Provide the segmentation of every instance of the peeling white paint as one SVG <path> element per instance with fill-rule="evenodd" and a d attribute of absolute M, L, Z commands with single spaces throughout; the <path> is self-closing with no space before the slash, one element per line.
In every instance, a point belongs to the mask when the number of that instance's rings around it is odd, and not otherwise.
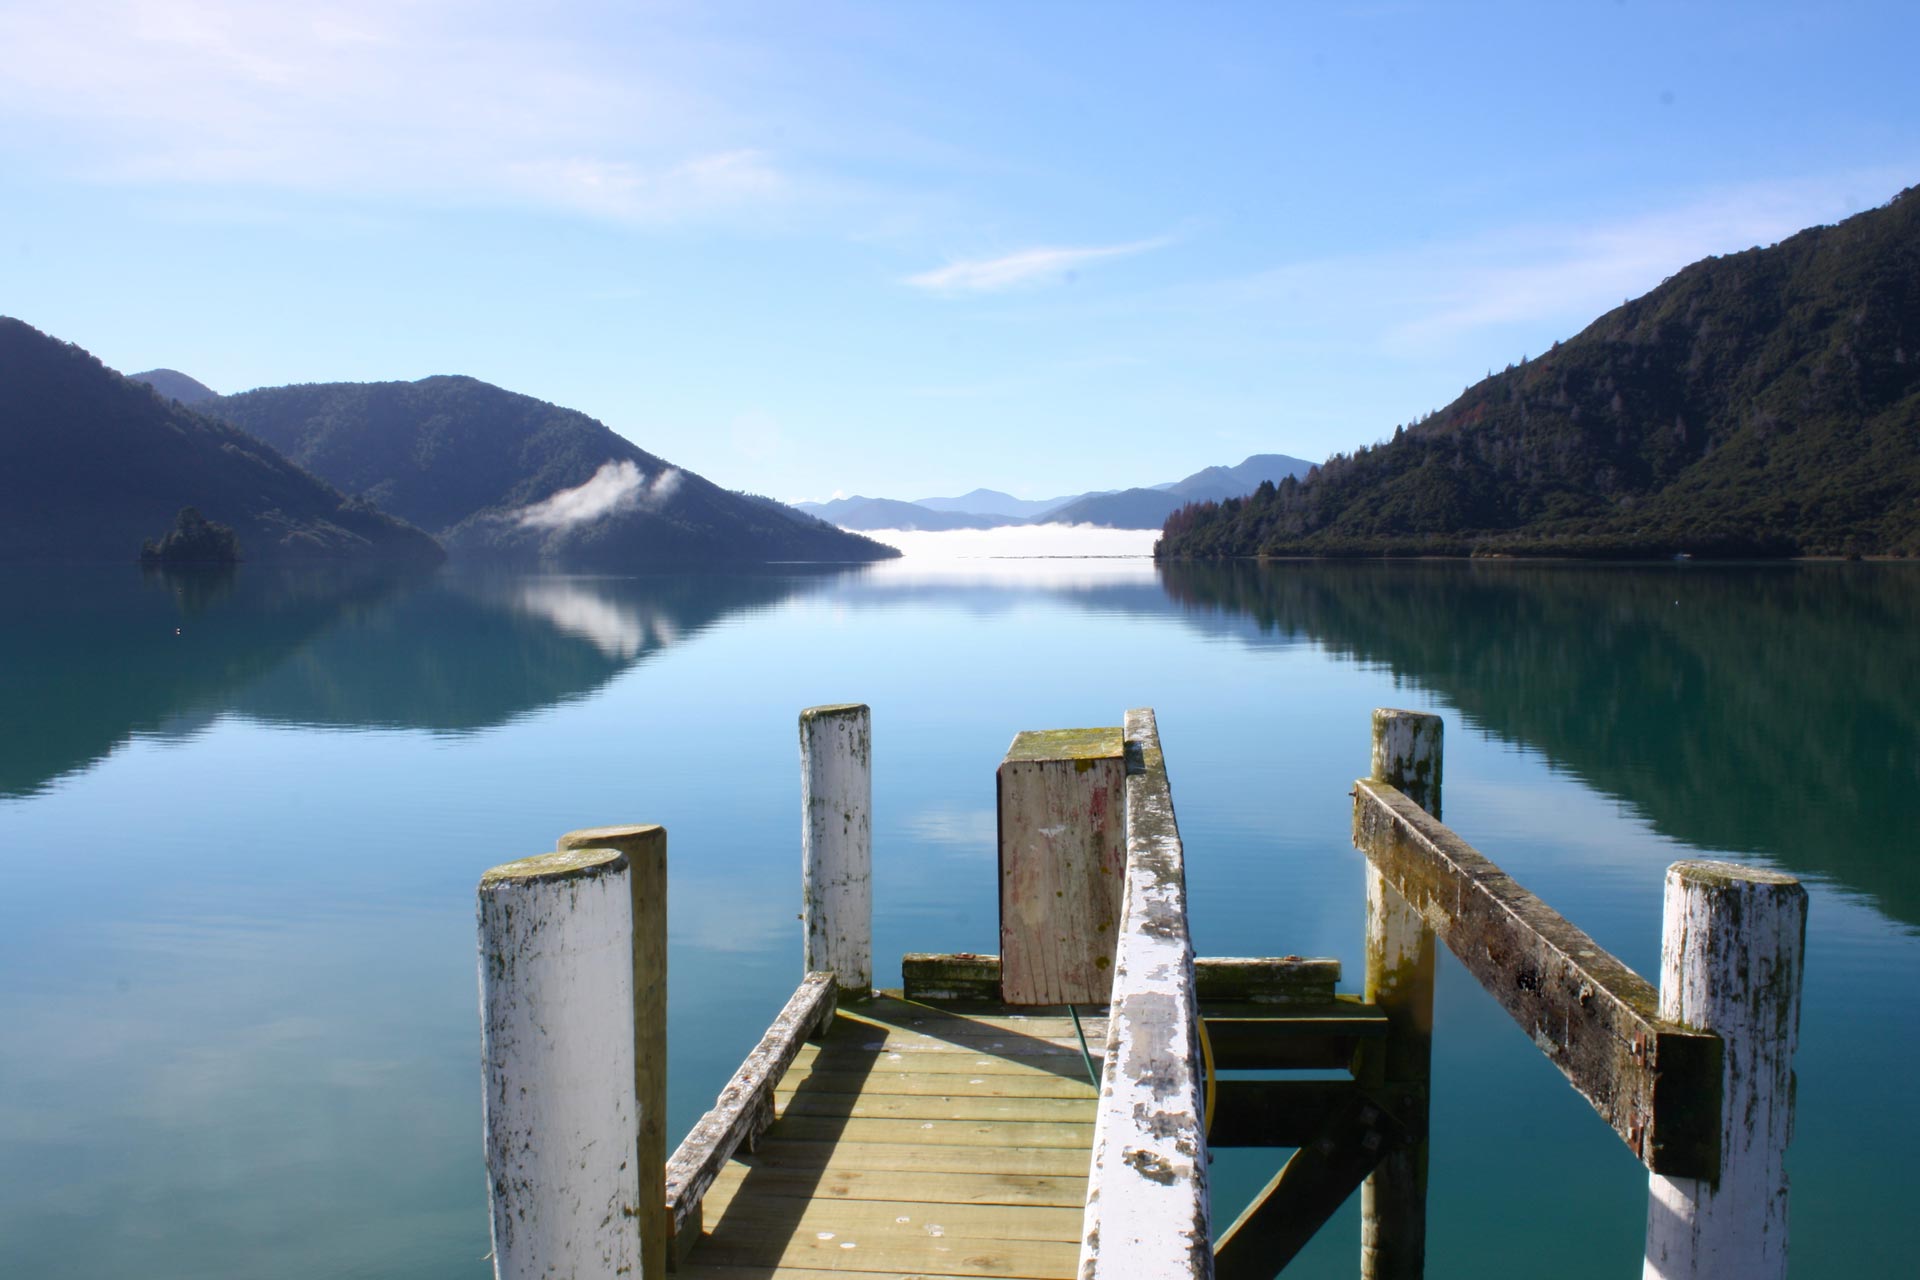
<path fill-rule="evenodd" d="M 1794 1100 L 1792 1064 L 1797 1046 L 1807 904 L 1805 890 L 1790 876 L 1726 862 L 1680 862 L 1667 872 L 1660 991 L 1660 1016 L 1721 1035 L 1723 1042 L 1721 1169 L 1718 1182 L 1651 1175 L 1644 1275 L 1649 1280 L 1784 1280 L 1788 1270 L 1788 1180 L 1784 1157 L 1792 1136 Z"/>
<path fill-rule="evenodd" d="M 493 869 L 480 882 L 478 915 L 484 1087 L 483 1104 L 494 1271 L 499 1280 L 630 1275 L 640 1266 L 637 1151 L 639 1118 L 635 1100 L 631 891 L 626 856 L 608 848 L 553 853 Z"/>
<path fill-rule="evenodd" d="M 1126 716 L 1128 771 L 1125 783 L 1127 855 L 1124 895 L 1079 1266 L 1080 1280 L 1190 1280 L 1213 1276 L 1202 1078 L 1197 1041 L 1198 1010 L 1186 913 L 1183 853 L 1152 711 L 1136 709 Z"/>
<path fill-rule="evenodd" d="M 872 987 L 871 802 L 871 715 L 867 705 L 847 704 L 808 708 L 800 713 L 799 725 L 802 772 L 804 972 L 833 972 L 843 992 L 864 996 Z"/>

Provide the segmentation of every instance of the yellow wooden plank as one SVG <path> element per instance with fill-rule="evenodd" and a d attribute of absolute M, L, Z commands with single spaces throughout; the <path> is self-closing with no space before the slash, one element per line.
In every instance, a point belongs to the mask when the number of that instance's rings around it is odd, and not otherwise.
<path fill-rule="evenodd" d="M 967 1024 L 984 1028 L 1029 1030 L 1050 1034 L 1073 1034 L 1073 1016 L 1063 1007 L 1042 1012 L 1016 1006 L 976 1011 L 962 1011 L 909 1002 L 878 998 L 865 1005 L 840 1008 L 837 1021 L 908 1027 L 942 1026 L 949 1024 Z M 1081 1025 L 1089 1034 L 1096 1025 L 1104 1030 L 1107 1008 L 1081 1006 L 1078 1010 Z"/>
<path fill-rule="evenodd" d="M 1052 1176 L 1084 1176 L 1088 1172 L 1091 1150 L 1056 1147 L 993 1147 L 876 1142 L 847 1138 L 836 1142 L 781 1136 L 782 1125 L 763 1137 L 751 1155 L 735 1157 L 749 1166 L 823 1167 L 831 1166 L 872 1171 L 939 1171 L 961 1173 L 997 1173 Z"/>
<path fill-rule="evenodd" d="M 912 1095 L 825 1093 L 803 1089 L 776 1092 L 777 1115 L 875 1119 L 952 1120 L 1092 1124 L 1096 1102 L 1090 1097 L 1074 1099 L 1049 1098 Z"/>
<path fill-rule="evenodd" d="M 782 1239 L 735 1237 L 723 1232 L 707 1235 L 694 1247 L 690 1261 L 697 1265 L 714 1265 L 810 1268 L 839 1271 L 936 1273 L 960 1276 L 1020 1277 L 1029 1280 L 1066 1280 L 1075 1273 L 1079 1252 L 1078 1241 L 981 1239 L 924 1232 L 916 1239 L 861 1232 L 821 1240 L 819 1231 Z"/>
<path fill-rule="evenodd" d="M 825 1068 L 815 1069 L 811 1064 L 797 1064 L 787 1072 L 780 1088 L 787 1093 L 800 1088 L 810 1092 L 848 1094 L 870 1093 L 987 1098 L 997 1097 L 1091 1099 L 1096 1096 L 1095 1088 L 1084 1079 L 1084 1069 L 1078 1079 L 1030 1069 L 1016 1074 L 957 1073 L 951 1074 L 897 1070 L 898 1064 L 888 1064 L 889 1070 L 841 1071 Z"/>
<path fill-rule="evenodd" d="M 793 1115 L 777 1122 L 776 1129 L 768 1135 L 790 1140 L 839 1141 L 989 1147 L 1071 1148 L 1091 1153 L 1093 1123 L 962 1120 L 957 1121 L 847 1118 Z"/>
<path fill-rule="evenodd" d="M 749 1166 L 733 1161 L 715 1181 L 713 1188 L 726 1187 L 730 1196 L 750 1176 L 754 1193 L 808 1198 L 870 1200 L 927 1204 L 1040 1205 L 1077 1208 L 1084 1207 L 1087 1181 L 1084 1169 L 1079 1176 L 1006 1174 L 854 1169 L 830 1162 L 826 1167 Z"/>
<path fill-rule="evenodd" d="M 674 1274 L 681 1280 L 817 1280 L 833 1272 L 815 1268 L 713 1265 L 701 1265 L 696 1261 L 681 1264 Z M 974 1280 L 970 1277 L 934 1274 L 922 1271 L 870 1271 L 860 1273 L 863 1280 Z"/>
<path fill-rule="evenodd" d="M 1083 1207 L 1022 1205 L 895 1202 L 846 1198 L 815 1199 L 759 1194 L 751 1177 L 724 1190 L 717 1181 L 704 1200 L 705 1232 L 715 1239 L 781 1241 L 793 1235 L 918 1244 L 950 1236 L 988 1240 L 1079 1241 L 1082 1229 Z"/>
<path fill-rule="evenodd" d="M 900 1045 L 961 1046 L 968 1049 L 987 1049 L 1016 1054 L 1079 1053 L 1079 1042 L 1070 1026 L 1060 1030 L 995 1027 L 969 1022 L 953 1022 L 916 1026 L 901 1026 L 841 1019 L 824 1039 L 825 1044 L 875 1050 Z M 1104 1027 L 1096 1037 L 1093 1027 L 1087 1029 L 1088 1049 L 1104 1042 Z"/>
<path fill-rule="evenodd" d="M 842 1071 L 883 1070 L 908 1070 L 917 1073 L 984 1075 L 1046 1074 L 1086 1082 L 1085 1066 L 1078 1055 L 1059 1054 L 1042 1057 L 1003 1057 L 991 1052 L 964 1052 L 949 1046 L 946 1051 L 918 1050 L 873 1052 L 832 1045 L 825 1046 L 809 1045 L 802 1048 L 794 1066 Z M 1093 1058 L 1096 1071 L 1100 1070 L 1102 1059 L 1097 1052 Z"/>

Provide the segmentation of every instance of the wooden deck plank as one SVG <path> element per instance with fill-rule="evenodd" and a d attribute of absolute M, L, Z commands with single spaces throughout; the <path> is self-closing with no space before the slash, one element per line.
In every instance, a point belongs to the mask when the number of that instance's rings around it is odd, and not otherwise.
<path fill-rule="evenodd" d="M 777 1115 L 875 1119 L 948 1120 L 1092 1124 L 1095 1103 L 1092 1098 L 973 1097 L 965 1094 L 947 1095 L 895 1095 L 869 1092 L 857 1094 L 831 1093 L 805 1090 L 776 1092 Z"/>
<path fill-rule="evenodd" d="M 828 1066 L 817 1068 L 810 1063 L 798 1063 L 787 1073 L 781 1092 L 790 1093 L 800 1088 L 815 1093 L 845 1094 L 882 1093 L 895 1096 L 913 1095 L 986 1098 L 1050 1098 L 1091 1100 L 1097 1095 L 1087 1080 L 1041 1071 L 1025 1071 L 1017 1074 L 943 1073 L 898 1070 L 898 1063 L 889 1063 L 887 1071 L 832 1070 L 832 1057 L 827 1059 Z"/>
<path fill-rule="evenodd" d="M 930 1171 L 964 1173 L 1002 1173 L 1055 1176 L 1085 1176 L 1088 1153 L 1067 1148 L 997 1148 L 849 1141 L 794 1140 L 771 1132 L 762 1138 L 755 1152 L 743 1161 L 749 1165 L 770 1164 L 821 1169 L 828 1164 L 873 1171 Z"/>
<path fill-rule="evenodd" d="M 974 1120 L 951 1121 L 896 1119 L 867 1119 L 795 1114 L 779 1121 L 783 1138 L 838 1142 L 843 1140 L 871 1144 L 899 1144 L 988 1147 L 1061 1148 L 1091 1150 L 1091 1121 L 1074 1124 L 1063 1122 L 1009 1122 Z"/>
<path fill-rule="evenodd" d="M 687 1280 L 816 1280 L 832 1271 L 817 1268 L 772 1266 L 703 1265 L 692 1263 L 683 1265 L 674 1274 Z M 973 1280 L 973 1278 L 916 1271 L 871 1271 L 862 1273 L 863 1280 Z"/>
<path fill-rule="evenodd" d="M 1002 1057 L 991 1051 L 962 1051 L 951 1047 L 944 1051 L 925 1049 L 890 1050 L 879 1052 L 852 1049 L 845 1046 L 807 1046 L 803 1047 L 795 1062 L 798 1066 L 845 1071 L 879 1070 L 908 1070 L 916 1074 L 1023 1075 L 1028 1074 L 1049 1075 L 1087 1083 L 1085 1066 L 1077 1053 L 1027 1057 Z M 1100 1067 L 1102 1058 L 1097 1052 L 1092 1056 L 1096 1072 Z"/>
<path fill-rule="evenodd" d="M 696 1262 L 739 1266 L 792 1267 L 848 1272 L 940 1272 L 964 1276 L 1014 1277 L 1023 1280 L 1065 1280 L 1073 1275 L 1079 1254 L 1078 1242 L 985 1240 L 948 1236 L 903 1239 L 860 1237 L 819 1240 L 816 1232 L 780 1241 L 764 1241 L 721 1233 L 704 1238 L 693 1255 Z"/>
<path fill-rule="evenodd" d="M 712 1280 L 815 1280 L 831 1271 L 869 1276 L 1071 1278 L 1079 1255 L 1095 1100 L 1070 1019 L 991 1008 L 991 1022 L 930 1006 L 880 997 L 838 1014 L 819 1041 L 801 1045 L 772 1092 L 777 1114 L 752 1151 L 740 1150 L 704 1192 L 702 1233 L 681 1266 L 681 1275 Z M 1082 1018 L 1092 1044 L 1102 1043 L 1104 1019 Z"/>
<path fill-rule="evenodd" d="M 1086 1176 L 1078 1176 L 860 1170 L 831 1163 L 819 1168 L 796 1168 L 765 1164 L 750 1166 L 735 1162 L 716 1179 L 713 1187 L 733 1189 L 751 1176 L 756 1194 L 832 1199 L 871 1200 L 919 1204 L 1042 1205 L 1080 1209 L 1085 1202 Z"/>
<path fill-rule="evenodd" d="M 945 1052 L 963 1051 L 988 1052 L 1010 1056 L 1080 1055 L 1079 1043 L 1069 1028 L 1064 1034 L 1039 1035 L 1024 1031 L 990 1028 L 946 1032 L 936 1029 L 889 1027 L 863 1023 L 859 1030 L 838 1029 L 828 1042 L 835 1047 L 849 1047 L 871 1052 L 902 1050 Z M 1089 1049 L 1095 1041 L 1089 1028 Z"/>
<path fill-rule="evenodd" d="M 845 1239 L 909 1241 L 949 1236 L 1004 1241 L 1078 1241 L 1084 1215 L 1081 1207 L 860 1200 L 849 1198 L 811 1199 L 763 1194 L 755 1190 L 753 1177 L 735 1185 L 731 1194 L 709 1192 L 706 1211 L 714 1232 L 733 1238 L 772 1241 L 829 1231 Z"/>

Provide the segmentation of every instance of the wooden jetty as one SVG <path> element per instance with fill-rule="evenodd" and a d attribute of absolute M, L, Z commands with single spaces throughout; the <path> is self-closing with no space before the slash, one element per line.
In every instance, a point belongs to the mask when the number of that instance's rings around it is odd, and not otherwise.
<path fill-rule="evenodd" d="M 1356 1189 L 1363 1199 L 1358 1271 L 1372 1280 L 1421 1276 L 1424 1265 L 1429 1070 L 1436 942 L 1444 942 L 1650 1171 L 1645 1277 L 1784 1277 L 1786 1270 L 1786 1175 L 1806 898 L 1792 878 L 1725 863 L 1679 862 L 1667 874 L 1662 972 L 1656 989 L 1440 823 L 1442 748 L 1437 716 L 1375 711 L 1371 772 L 1354 785 L 1353 840 L 1368 862 L 1364 991 L 1341 995 L 1336 960 L 1195 957 L 1188 928 L 1183 851 L 1153 712 L 1131 711 L 1119 728 L 1020 733 L 998 771 L 1002 935 L 997 953 L 903 956 L 899 989 L 874 990 L 871 950 L 871 723 L 867 707 L 842 704 L 801 713 L 804 978 L 713 1106 L 669 1156 L 662 1119 L 665 1102 L 665 832 L 657 826 L 595 828 L 562 836 L 556 851 L 487 871 L 478 890 L 485 1116 L 495 1274 L 502 1278 L 677 1275 L 696 1280 L 818 1280 L 819 1276 L 1076 1278 L 1275 1277 Z M 1210 1149 L 1236 1146 L 1291 1152 L 1251 1206 L 1216 1233 L 1206 1176 Z"/>

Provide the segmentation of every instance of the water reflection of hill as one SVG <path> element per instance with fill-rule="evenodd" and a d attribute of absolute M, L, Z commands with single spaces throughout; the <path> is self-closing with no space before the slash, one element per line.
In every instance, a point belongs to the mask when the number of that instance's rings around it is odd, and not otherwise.
<path fill-rule="evenodd" d="M 333 727 L 394 727 L 456 732 L 486 728 L 596 691 L 624 670 L 734 614 L 770 608 L 816 581 L 808 576 L 731 574 L 621 578 L 502 575 L 478 576 L 444 573 L 418 589 L 318 636 L 296 655 L 236 694 L 234 708 L 259 719 Z"/>
<path fill-rule="evenodd" d="M 303 725 L 464 731 L 483 728 L 590 693 L 658 650 L 692 637 L 730 615 L 769 607 L 820 582 L 821 574 L 674 576 L 632 579 L 414 573 L 406 576 L 340 569 L 277 570 L 245 566 L 222 576 L 142 576 L 137 572 L 10 572 L 0 584 L 16 603 L 0 622 L 0 725 L 0 796 L 30 794 L 56 778 L 92 766 L 134 735 L 187 733 L 226 712 Z"/>
<path fill-rule="evenodd" d="M 1244 564 L 1164 566 L 1163 585 L 1197 626 L 1220 626 L 1244 617 L 1263 634 L 1311 640 L 1342 654 L 1383 665 L 1445 698 L 1485 730 L 1538 750 L 1595 788 L 1632 804 L 1664 834 L 1698 847 L 1759 853 L 1797 871 L 1825 875 L 1872 896 L 1891 916 L 1920 924 L 1920 883 L 1898 815 L 1920 781 L 1920 576 L 1904 566 L 1624 567 L 1434 564 Z"/>
<path fill-rule="evenodd" d="M 271 670 L 347 609 L 365 607 L 404 585 L 408 579 L 370 569 L 319 567 L 296 570 L 249 569 L 143 575 L 138 569 L 11 569 L 0 582 L 10 602 L 0 623 L 0 726 L 0 796 L 30 794 L 54 778 L 91 766 L 136 733 L 173 733 L 237 687 Z"/>

